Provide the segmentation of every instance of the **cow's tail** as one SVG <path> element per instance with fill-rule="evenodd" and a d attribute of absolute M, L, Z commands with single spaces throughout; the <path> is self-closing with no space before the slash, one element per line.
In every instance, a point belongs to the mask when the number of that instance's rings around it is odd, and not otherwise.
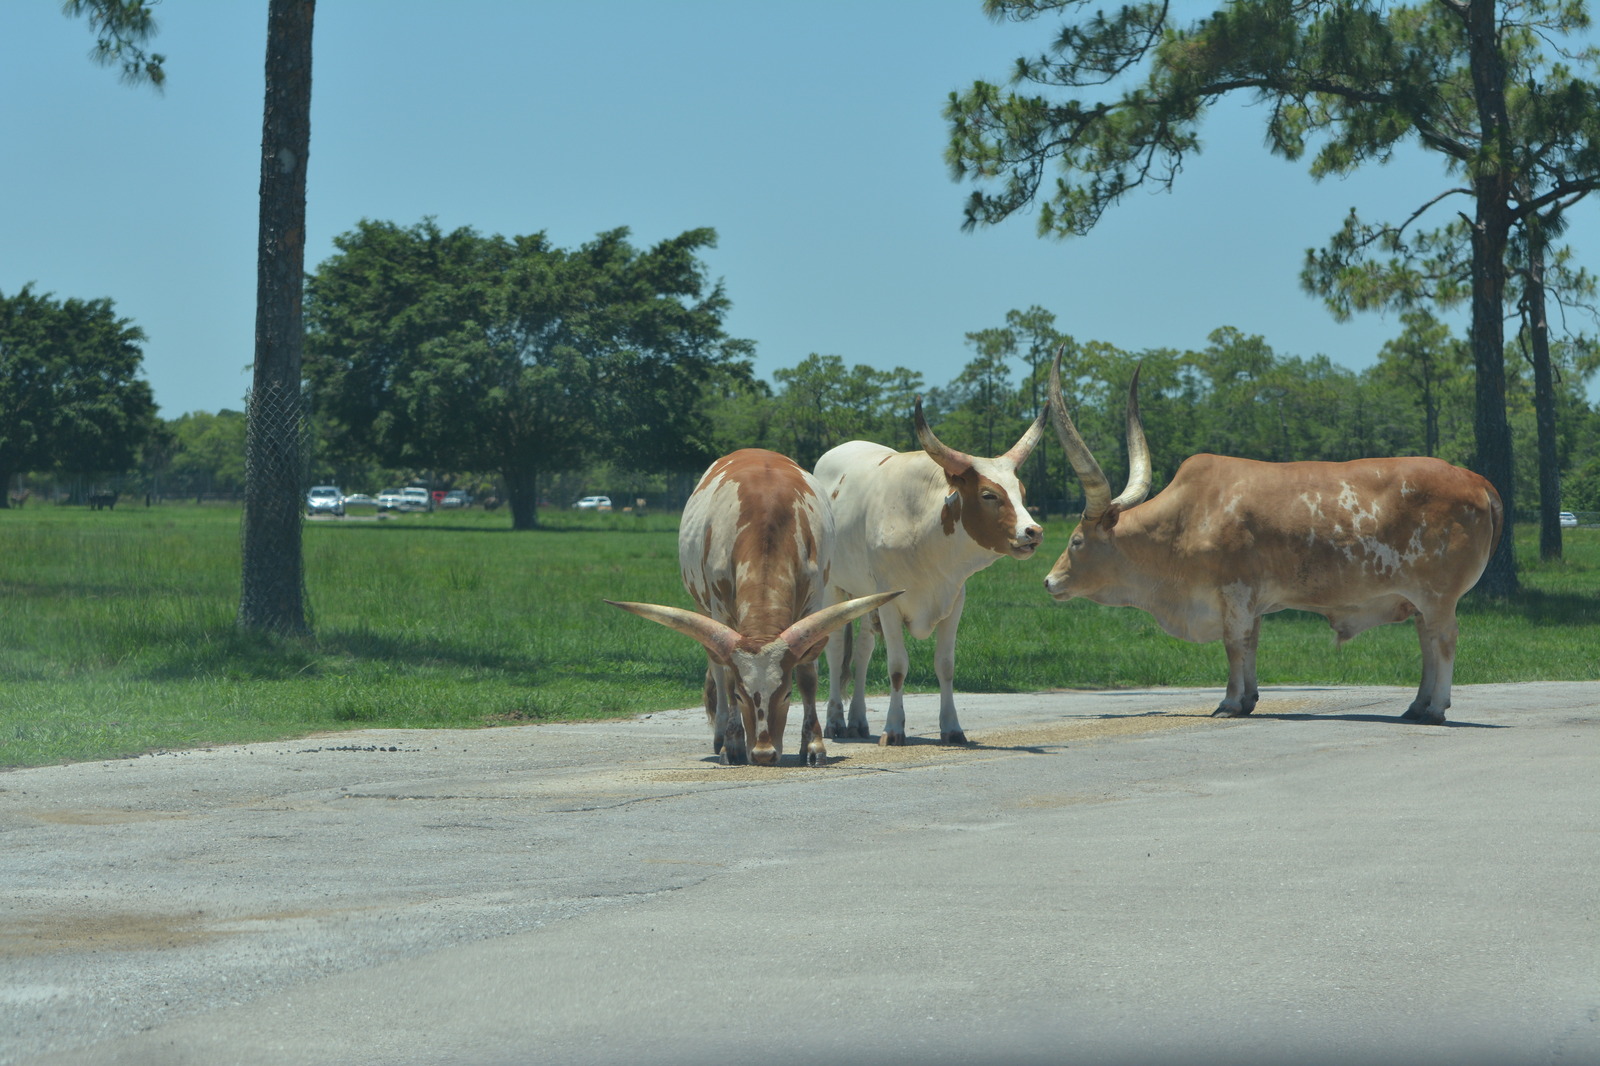
<path fill-rule="evenodd" d="M 852 676 L 852 668 L 854 649 L 854 631 L 857 621 L 852 619 L 843 629 L 844 647 L 838 674 L 841 679 Z M 835 691 L 842 692 L 843 688 L 842 683 Z"/>
<path fill-rule="evenodd" d="M 1491 520 L 1492 534 L 1489 546 L 1491 556 L 1497 547 L 1504 531 L 1504 508 L 1500 495 L 1491 482 L 1488 486 L 1488 500 Z"/>

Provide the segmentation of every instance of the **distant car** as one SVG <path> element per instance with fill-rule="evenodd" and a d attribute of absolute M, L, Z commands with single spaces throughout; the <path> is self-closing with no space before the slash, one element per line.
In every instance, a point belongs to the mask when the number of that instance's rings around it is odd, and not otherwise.
<path fill-rule="evenodd" d="M 343 516 L 345 512 L 343 494 L 337 486 L 314 486 L 307 493 L 307 512 L 309 516 L 328 514 Z"/>
<path fill-rule="evenodd" d="M 402 510 L 427 512 L 433 510 L 433 501 L 430 491 L 424 487 L 413 486 L 402 489 L 400 493 L 402 500 Z"/>
<path fill-rule="evenodd" d="M 1563 528 L 1570 528 L 1575 527 L 1579 524 L 1576 516 L 1573 512 L 1565 511 L 1559 512 L 1559 525 Z"/>
<path fill-rule="evenodd" d="M 597 495 L 582 498 L 573 505 L 575 509 L 587 509 L 601 511 L 609 511 L 613 508 L 609 497 Z"/>
<path fill-rule="evenodd" d="M 473 501 L 472 497 L 462 489 L 447 491 L 440 502 L 440 508 L 453 509 L 469 507 Z"/>
<path fill-rule="evenodd" d="M 378 501 L 373 497 L 367 494 L 361 493 L 346 495 L 343 502 L 346 508 L 357 507 L 373 507 L 377 505 Z"/>
<path fill-rule="evenodd" d="M 391 489 L 381 492 L 377 498 L 378 510 L 383 511 L 401 510 L 406 504 L 398 489 Z"/>

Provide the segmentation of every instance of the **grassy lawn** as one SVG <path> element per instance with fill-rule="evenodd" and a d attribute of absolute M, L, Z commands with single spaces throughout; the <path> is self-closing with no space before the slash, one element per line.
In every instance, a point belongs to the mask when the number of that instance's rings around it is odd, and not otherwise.
<path fill-rule="evenodd" d="M 512 534 L 508 516 L 475 511 L 307 522 L 304 544 L 315 639 L 289 642 L 244 636 L 234 629 L 239 574 L 239 514 L 235 509 L 171 505 L 104 512 L 35 506 L 0 516 L 0 767 L 113 757 L 155 749 L 241 742 L 357 727 L 465 727 L 623 715 L 699 704 L 704 653 L 686 637 L 602 604 L 605 596 L 691 606 L 676 574 L 676 515 L 552 513 L 542 532 Z M 1223 686 L 1226 668 L 1221 644 L 1191 645 L 1166 637 L 1142 611 L 1050 602 L 1041 583 L 1071 528 L 1061 519 L 1048 524 L 1045 552 L 1024 564 L 1002 559 L 970 581 L 957 664 L 957 690 L 1002 692 L 1157 685 Z M 1514 602 L 1464 601 L 1457 683 L 1600 678 L 1600 529 L 1567 530 L 1564 562 L 1539 564 L 1533 528 L 1516 530 L 1525 593 Z M 1383 626 L 1338 649 L 1322 618 L 1286 612 L 1265 620 L 1259 658 L 1262 685 L 1374 683 L 1416 685 L 1421 667 L 1411 625 Z M 912 642 L 911 689 L 933 690 L 932 642 Z M 872 673 L 874 692 L 886 691 L 880 650 Z"/>

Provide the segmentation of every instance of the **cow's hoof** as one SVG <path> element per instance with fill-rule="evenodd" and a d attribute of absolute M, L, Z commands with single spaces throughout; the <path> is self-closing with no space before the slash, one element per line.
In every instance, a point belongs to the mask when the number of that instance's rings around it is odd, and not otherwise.
<path fill-rule="evenodd" d="M 966 745 L 968 741 L 963 731 L 956 731 L 954 732 L 941 734 L 941 742 L 950 745 Z"/>
<path fill-rule="evenodd" d="M 804 752 L 804 764 L 813 767 L 821 767 L 827 765 L 827 755 L 825 749 L 819 748 L 812 750 L 809 749 Z"/>
<path fill-rule="evenodd" d="M 1444 713 L 1411 707 L 1400 717 L 1404 720 L 1420 724 L 1440 725 L 1445 724 L 1446 719 Z"/>
<path fill-rule="evenodd" d="M 1218 707 L 1212 714 L 1213 717 L 1219 717 L 1228 718 L 1248 716 L 1252 711 L 1241 708 L 1231 708 L 1224 705 Z"/>
<path fill-rule="evenodd" d="M 879 746 L 904 746 L 906 742 L 906 738 L 904 733 L 900 733 L 890 732 L 886 730 L 880 737 L 878 742 Z"/>
<path fill-rule="evenodd" d="M 841 724 L 828 726 L 824 733 L 824 738 L 835 739 L 850 739 L 854 738 L 865 739 L 870 738 L 870 733 L 865 723 L 847 725 Z"/>
<path fill-rule="evenodd" d="M 745 751 L 737 750 L 730 748 L 726 748 L 721 754 L 721 761 L 722 765 L 746 765 L 748 761 Z"/>

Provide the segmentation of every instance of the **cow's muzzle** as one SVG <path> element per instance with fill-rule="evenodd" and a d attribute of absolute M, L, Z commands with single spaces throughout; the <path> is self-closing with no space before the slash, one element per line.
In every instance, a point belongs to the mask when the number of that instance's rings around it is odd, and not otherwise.
<path fill-rule="evenodd" d="M 1011 553 L 1014 558 L 1025 559 L 1032 555 L 1042 543 L 1043 535 L 1042 529 L 1037 526 L 1029 526 L 1024 529 L 1019 536 L 1013 538 L 1011 545 Z"/>

